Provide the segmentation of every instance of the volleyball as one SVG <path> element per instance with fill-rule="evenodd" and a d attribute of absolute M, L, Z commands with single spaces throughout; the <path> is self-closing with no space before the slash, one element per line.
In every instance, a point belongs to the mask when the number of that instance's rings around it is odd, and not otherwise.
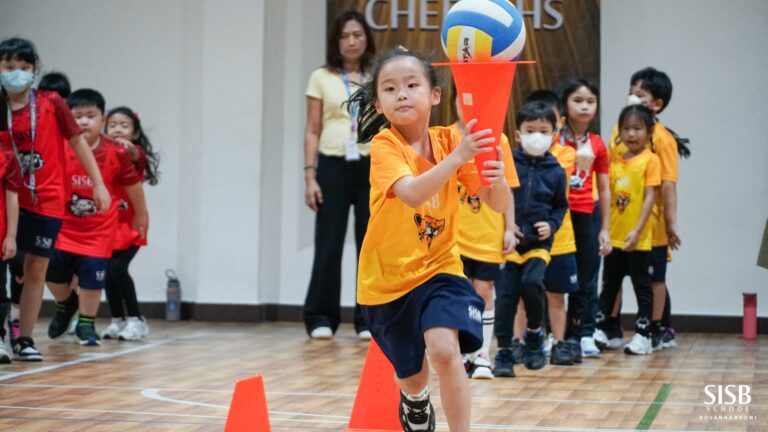
<path fill-rule="evenodd" d="M 504 62 L 517 60 L 521 56 L 525 43 L 526 33 L 522 15 L 514 5 L 508 0 L 461 0 L 453 6 L 445 16 L 441 32 L 442 45 L 448 57 L 451 62 Z"/>

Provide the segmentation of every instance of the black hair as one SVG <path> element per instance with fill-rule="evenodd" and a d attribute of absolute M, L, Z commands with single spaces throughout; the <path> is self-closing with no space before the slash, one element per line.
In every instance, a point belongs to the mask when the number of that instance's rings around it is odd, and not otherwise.
<path fill-rule="evenodd" d="M 350 10 L 343 13 L 335 19 L 328 33 L 326 53 L 326 68 L 338 71 L 343 67 L 343 58 L 340 51 L 339 44 L 344 26 L 347 22 L 353 20 L 360 23 L 364 31 L 366 39 L 366 47 L 361 59 L 361 67 L 363 71 L 367 71 L 373 63 L 376 54 L 376 50 L 372 32 L 363 15 L 357 11 Z"/>
<path fill-rule="evenodd" d="M 568 98 L 582 87 L 586 87 L 596 98 L 599 105 L 599 99 L 600 95 L 598 86 L 592 81 L 588 79 L 578 77 L 580 78 L 569 78 L 558 84 L 559 99 L 561 106 L 561 111 L 566 119 L 566 125 L 568 121 Z M 597 114 L 596 112 L 595 118 L 597 118 Z"/>
<path fill-rule="evenodd" d="M 69 80 L 67 76 L 60 72 L 51 72 L 42 76 L 38 85 L 38 89 L 41 90 L 53 91 L 59 94 L 65 101 L 71 93 L 71 88 Z"/>
<path fill-rule="evenodd" d="M 32 64 L 36 72 L 39 65 L 39 57 L 34 45 L 31 41 L 24 39 L 15 37 L 3 40 L 0 44 L 0 60 L 20 60 Z M 0 88 L 0 130 L 7 130 L 7 96 L 4 88 Z"/>
<path fill-rule="evenodd" d="M 560 99 L 554 91 L 547 89 L 539 89 L 533 91 L 526 96 L 524 103 L 535 102 L 543 102 L 548 104 L 558 111 L 561 116 L 563 112 L 560 102 Z"/>
<path fill-rule="evenodd" d="M 618 123 L 619 131 L 627 118 L 633 117 L 636 118 L 642 122 L 646 128 L 648 133 L 648 137 L 651 144 L 651 148 L 653 149 L 653 131 L 655 123 L 655 119 L 652 111 L 644 105 L 640 104 L 632 104 L 624 107 L 619 116 Z M 620 141 L 620 132 L 617 136 L 617 142 Z"/>
<path fill-rule="evenodd" d="M 126 116 L 131 119 L 137 138 L 131 142 L 142 147 L 147 157 L 147 162 L 145 170 L 145 180 L 151 185 L 156 185 L 159 181 L 159 155 L 154 151 L 150 140 L 144 132 L 142 128 L 140 119 L 137 113 L 130 108 L 125 106 L 120 106 L 110 110 L 107 115 L 107 123 L 110 117 L 116 114 L 121 114 Z"/>
<path fill-rule="evenodd" d="M 521 127 L 522 123 L 529 121 L 533 121 L 542 119 L 550 123 L 554 130 L 557 126 L 557 120 L 551 105 L 542 101 L 534 101 L 532 102 L 528 102 L 523 104 L 518 111 L 515 118 L 518 129 Z"/>
<path fill-rule="evenodd" d="M 429 59 L 423 55 L 417 52 L 398 47 L 385 52 L 378 60 L 372 75 L 372 80 L 362 85 L 350 98 L 346 103 L 348 111 L 352 112 L 351 108 L 353 104 L 359 104 L 358 117 L 358 143 L 367 143 L 382 129 L 391 125 L 384 115 L 377 112 L 373 102 L 378 98 L 377 89 L 379 73 L 384 65 L 399 57 L 412 57 L 421 63 L 431 88 L 439 87 L 438 83 L 437 74 Z"/>
<path fill-rule="evenodd" d="M 70 109 L 81 107 L 95 107 L 99 109 L 103 115 L 105 111 L 105 100 L 101 93 L 95 90 L 85 88 L 87 89 L 79 89 L 71 93 L 67 99 L 67 103 Z"/>
<path fill-rule="evenodd" d="M 651 94 L 654 99 L 660 99 L 663 104 L 661 108 L 657 114 L 663 111 L 668 105 L 671 99 L 673 88 L 672 82 L 667 74 L 652 67 L 647 67 L 634 73 L 630 80 L 630 87 L 639 83 L 640 87 Z"/>
<path fill-rule="evenodd" d="M 654 99 L 660 99 L 663 105 L 657 114 L 662 112 L 668 105 L 672 97 L 673 87 L 671 80 L 666 73 L 649 66 L 634 73 L 630 80 L 630 87 L 639 84 L 642 89 L 650 93 Z M 681 137 L 669 127 L 665 128 L 670 132 L 677 143 L 678 149 L 678 154 L 684 158 L 690 157 L 691 151 L 689 145 L 691 140 Z"/>

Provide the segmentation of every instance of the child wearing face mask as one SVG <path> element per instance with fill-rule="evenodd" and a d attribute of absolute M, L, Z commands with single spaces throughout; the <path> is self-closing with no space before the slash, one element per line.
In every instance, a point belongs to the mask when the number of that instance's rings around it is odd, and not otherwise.
<path fill-rule="evenodd" d="M 504 319 L 496 318 L 497 329 L 511 329 L 519 299 L 523 299 L 528 321 L 525 337 L 525 347 L 523 353 L 523 362 L 528 369 L 541 369 L 546 363 L 546 356 L 543 349 L 544 335 L 541 327 L 544 299 L 544 279 L 547 266 L 551 260 L 550 253 L 553 242 L 553 235 L 560 227 L 568 208 L 566 173 L 557 160 L 549 151 L 557 121 L 554 111 L 551 106 L 543 102 L 533 102 L 522 105 L 516 117 L 517 129 L 515 139 L 522 147 L 512 151 L 521 187 L 514 190 L 515 204 L 515 222 L 519 230 L 519 242 L 514 253 L 507 257 L 505 289 L 499 291 L 496 301 L 496 310 L 505 310 Z M 499 350 L 511 349 L 511 335 L 497 333 Z"/>

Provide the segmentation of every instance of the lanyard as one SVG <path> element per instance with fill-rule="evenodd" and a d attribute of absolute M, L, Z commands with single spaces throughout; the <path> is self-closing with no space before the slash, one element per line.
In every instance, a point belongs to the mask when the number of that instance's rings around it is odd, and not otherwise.
<path fill-rule="evenodd" d="M 359 109 L 359 104 L 356 102 L 350 104 L 351 127 L 351 131 L 354 136 L 357 130 L 357 117 Z M 352 97 L 351 87 L 347 72 L 343 66 L 341 69 L 341 74 L 347 93 L 348 99 Z M 361 81 L 365 82 L 365 77 L 364 73 L 361 73 Z"/>
<path fill-rule="evenodd" d="M 30 104 L 30 119 L 31 145 L 29 157 L 29 165 L 28 169 L 29 173 L 29 182 L 25 185 L 30 191 L 33 204 L 37 203 L 35 190 L 36 186 L 36 181 L 35 172 L 36 166 L 34 146 L 36 135 L 37 120 L 36 99 L 34 90 L 30 90 L 29 98 Z M 16 157 L 22 169 L 22 175 L 24 165 L 16 144 L 13 129 L 13 113 L 9 102 L 7 108 L 8 129 L 11 139 L 12 146 Z"/>
<path fill-rule="evenodd" d="M 564 125 L 561 130 L 560 135 L 560 145 L 563 146 L 566 144 L 567 126 L 568 125 Z M 580 139 L 575 136 L 575 133 L 574 135 L 574 141 L 576 145 L 576 146 L 578 150 L 578 144 L 580 140 Z M 589 136 L 589 131 L 581 138 L 586 142 Z"/>

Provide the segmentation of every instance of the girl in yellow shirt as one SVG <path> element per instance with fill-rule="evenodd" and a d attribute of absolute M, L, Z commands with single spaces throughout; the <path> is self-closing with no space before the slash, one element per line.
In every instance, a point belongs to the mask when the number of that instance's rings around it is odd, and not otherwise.
<path fill-rule="evenodd" d="M 472 160 L 480 152 L 491 151 L 494 140 L 489 129 L 469 134 L 456 141 L 450 128 L 428 127 L 431 109 L 440 102 L 441 90 L 431 63 L 418 53 L 395 49 L 385 54 L 375 69 L 372 80 L 351 97 L 350 105 L 359 103 L 360 143 L 371 139 L 371 216 L 361 252 L 358 273 L 358 299 L 374 340 L 394 366 L 397 383 L 401 391 L 400 420 L 404 430 L 434 430 L 435 416 L 429 399 L 428 380 L 430 363 L 440 379 L 442 403 L 450 431 L 469 431 L 470 419 L 469 385 L 460 354 L 475 351 L 482 345 L 482 312 L 484 304 L 464 275 L 456 243 L 459 181 L 472 193 L 477 193 L 491 209 L 504 213 L 512 200 L 509 186 L 504 176 L 504 164 L 499 160 L 486 162 L 482 174 L 491 184 L 483 188 Z M 473 120 L 466 123 L 470 131 L 477 121 Z M 429 352 L 429 364 L 424 350 Z"/>
<path fill-rule="evenodd" d="M 611 318 L 611 313 L 624 276 L 630 275 L 637 299 L 638 309 L 633 339 L 625 347 L 625 354 L 646 355 L 652 353 L 651 332 L 659 327 L 652 325 L 651 316 L 653 301 L 650 273 L 654 220 L 650 218 L 656 194 L 656 189 L 660 184 L 660 164 L 658 156 L 646 147 L 653 133 L 654 121 L 652 112 L 643 105 L 629 105 L 622 110 L 618 122 L 622 141 L 626 144 L 627 150 L 620 160 L 615 160 L 610 169 L 611 209 L 609 234 L 613 251 L 604 258 L 603 289 L 600 295 L 600 308 L 604 319 L 599 322 L 597 333 L 602 331 L 601 340 L 616 337 L 607 333 L 616 328 L 616 318 Z"/>

